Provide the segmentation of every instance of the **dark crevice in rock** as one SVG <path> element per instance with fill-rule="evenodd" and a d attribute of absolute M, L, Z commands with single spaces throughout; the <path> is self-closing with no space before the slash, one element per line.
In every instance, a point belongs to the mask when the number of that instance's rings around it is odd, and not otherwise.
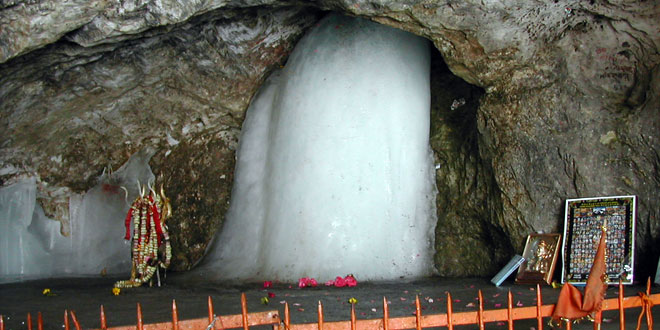
<path fill-rule="evenodd" d="M 489 163 L 482 160 L 479 150 L 480 137 L 477 127 L 477 112 L 484 90 L 466 82 L 452 73 L 437 50 L 432 51 L 431 87 L 432 99 L 431 107 L 431 146 L 435 154 L 436 172 L 438 221 L 436 229 L 436 247 L 435 262 L 438 274 L 444 276 L 490 275 L 509 258 L 513 250 L 506 230 L 498 224 L 497 217 L 502 213 L 498 206 L 499 192 Z M 492 260 L 485 264 L 483 260 Z"/>

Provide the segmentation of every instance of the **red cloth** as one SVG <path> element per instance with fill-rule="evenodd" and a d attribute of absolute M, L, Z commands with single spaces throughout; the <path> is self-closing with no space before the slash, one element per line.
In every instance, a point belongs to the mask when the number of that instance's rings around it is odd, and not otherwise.
<path fill-rule="evenodd" d="M 592 267 L 589 274 L 585 288 L 584 297 L 578 289 L 569 283 L 565 284 L 562 288 L 552 316 L 554 320 L 566 319 L 570 320 L 574 320 L 582 318 L 590 314 L 595 313 L 601 310 L 605 292 L 607 288 L 606 277 L 605 251 L 606 245 L 606 231 L 602 230 L 600 241 L 597 250 Z"/>
<path fill-rule="evenodd" d="M 129 210 L 125 219 L 125 240 L 130 240 L 130 226 L 132 218 L 133 209 L 132 206 Z"/>
<path fill-rule="evenodd" d="M 154 224 L 156 228 L 157 236 L 157 242 L 159 246 L 162 244 L 162 235 L 163 237 L 161 222 L 159 213 L 158 208 L 155 202 L 154 201 L 152 196 L 149 196 L 149 199 L 151 207 L 151 215 L 153 216 L 154 220 Z"/>

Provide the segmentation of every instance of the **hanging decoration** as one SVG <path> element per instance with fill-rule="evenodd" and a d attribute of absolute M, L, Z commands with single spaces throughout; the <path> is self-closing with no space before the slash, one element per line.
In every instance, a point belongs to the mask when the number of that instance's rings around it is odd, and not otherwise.
<path fill-rule="evenodd" d="M 133 225 L 132 249 L 131 254 L 132 260 L 131 279 L 116 282 L 114 288 L 125 288 L 138 287 L 147 282 L 152 285 L 153 276 L 157 273 L 158 285 L 160 284 L 159 268 L 167 269 L 171 259 L 171 245 L 165 222 L 171 215 L 171 208 L 170 203 L 164 192 L 164 188 L 161 186 L 160 193 L 156 193 L 152 187 L 141 186 L 138 182 L 140 194 L 132 204 L 125 219 L 126 234 L 124 239 L 131 240 L 130 226 Z"/>

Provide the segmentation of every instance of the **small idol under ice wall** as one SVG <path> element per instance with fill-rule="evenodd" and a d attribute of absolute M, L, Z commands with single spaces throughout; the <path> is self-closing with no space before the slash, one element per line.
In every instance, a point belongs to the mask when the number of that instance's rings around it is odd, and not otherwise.
<path fill-rule="evenodd" d="M 432 273 L 432 247 L 435 222 L 435 180 L 429 141 L 430 105 L 430 53 L 428 41 L 415 35 L 362 19 L 331 14 L 313 28 L 297 45 L 284 68 L 272 74 L 255 97 L 246 115 L 240 144 L 231 204 L 226 222 L 211 248 L 202 266 L 202 271 L 227 279 L 261 279 L 294 281 L 301 277 L 312 277 L 323 281 L 351 273 L 359 280 L 376 280 L 423 276 Z"/>

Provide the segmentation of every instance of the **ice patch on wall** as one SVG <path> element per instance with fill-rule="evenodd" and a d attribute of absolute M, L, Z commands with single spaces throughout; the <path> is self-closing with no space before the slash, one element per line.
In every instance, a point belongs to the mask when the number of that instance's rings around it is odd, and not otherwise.
<path fill-rule="evenodd" d="M 423 276 L 432 273 L 432 246 L 435 222 L 435 175 L 429 143 L 430 109 L 430 52 L 427 40 L 406 32 L 361 19 L 330 15 L 313 28 L 297 45 L 284 69 L 271 75 L 254 98 L 246 115 L 239 148 L 231 204 L 224 227 L 211 248 L 201 268 L 202 273 L 228 279 L 256 280 L 261 279 L 294 281 L 303 276 L 314 277 L 323 281 L 351 273 L 361 280 L 373 280 Z"/>
<path fill-rule="evenodd" d="M 148 150 L 144 150 L 132 156 L 127 163 L 111 175 L 104 174 L 97 185 L 84 194 L 71 196 L 69 204 L 70 218 L 69 236 L 63 236 L 60 229 L 61 223 L 48 218 L 41 207 L 36 201 L 37 185 L 35 178 L 27 178 L 13 185 L 0 189 L 0 282 L 53 277 L 58 276 L 75 276 L 98 275 L 105 270 L 108 274 L 121 273 L 130 274 L 131 263 L 130 254 L 130 242 L 124 240 L 124 219 L 132 201 L 138 195 L 137 180 L 144 184 L 149 180 L 153 181 L 154 177 L 148 164 L 153 152 Z M 121 188 L 122 185 L 130 192 L 127 199 L 125 193 Z"/>

